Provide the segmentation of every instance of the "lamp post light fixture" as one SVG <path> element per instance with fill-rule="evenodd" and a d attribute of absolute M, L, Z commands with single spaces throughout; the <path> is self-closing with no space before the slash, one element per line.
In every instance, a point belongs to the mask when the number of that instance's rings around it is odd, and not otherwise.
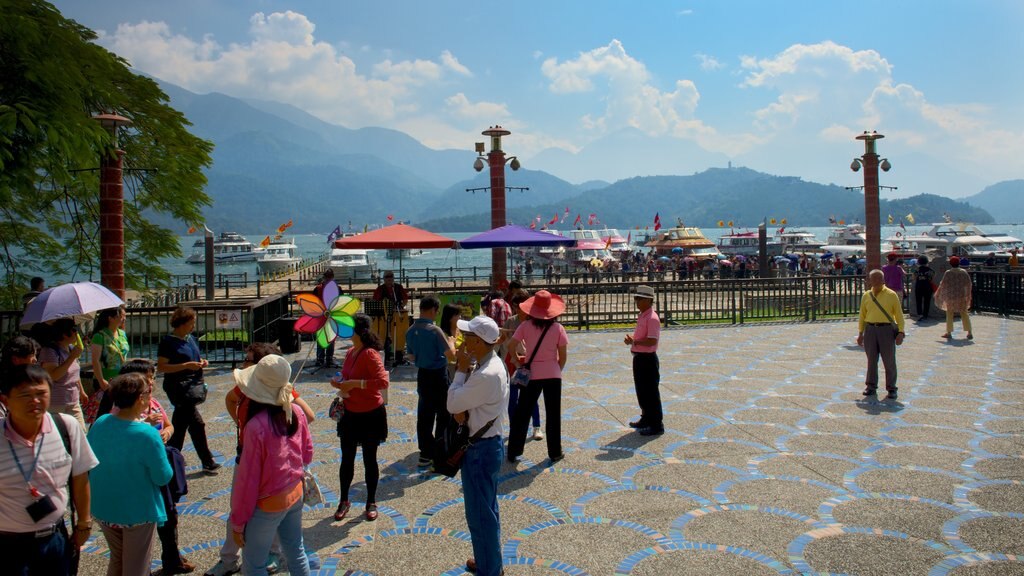
<path fill-rule="evenodd" d="M 891 165 L 887 159 L 879 159 L 876 149 L 875 141 L 885 136 L 874 131 L 870 132 L 866 131 L 855 139 L 864 141 L 865 151 L 862 157 L 854 159 L 850 166 L 852 171 L 857 172 L 863 166 L 864 172 L 865 232 L 866 272 L 881 268 L 881 256 L 880 251 L 881 245 L 879 203 L 879 167 L 886 172 L 891 169 Z"/>
<path fill-rule="evenodd" d="M 486 145 L 483 141 L 475 143 L 475 150 L 478 155 L 473 165 L 476 172 L 481 172 L 486 164 L 490 169 L 491 215 L 491 222 L 492 230 L 506 225 L 505 178 L 505 171 L 504 167 L 507 161 L 513 172 L 521 167 L 519 160 L 515 156 L 507 157 L 501 147 L 501 138 L 512 133 L 510 131 L 496 125 L 482 132 L 483 135 L 490 137 L 491 148 L 485 157 Z M 506 248 L 492 248 L 492 281 L 493 285 L 504 284 L 507 280 Z"/>

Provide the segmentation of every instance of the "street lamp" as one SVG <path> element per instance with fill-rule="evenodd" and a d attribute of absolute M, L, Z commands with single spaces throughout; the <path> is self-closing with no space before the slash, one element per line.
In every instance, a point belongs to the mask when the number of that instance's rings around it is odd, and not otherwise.
<path fill-rule="evenodd" d="M 879 163 L 879 157 L 876 152 L 875 141 L 885 136 L 874 131 L 870 132 L 866 131 L 855 139 L 864 141 L 865 153 L 861 158 L 855 158 L 849 167 L 856 173 L 863 165 L 864 169 L 864 179 L 866 255 L 866 272 L 881 268 L 880 244 L 879 185 L 878 167 L 887 172 L 891 169 L 891 165 L 887 159 L 883 159 Z"/>
<path fill-rule="evenodd" d="M 491 214 L 491 223 L 492 229 L 506 225 L 505 181 L 505 172 L 504 167 L 507 161 L 514 172 L 520 168 L 520 162 L 515 156 L 507 157 L 501 148 L 501 137 L 512 133 L 497 124 L 481 133 L 491 138 L 491 151 L 484 156 L 486 145 L 483 141 L 475 143 L 475 150 L 478 155 L 473 165 L 474 169 L 478 172 L 482 171 L 485 165 L 484 158 L 490 168 Z M 505 248 L 492 248 L 492 284 L 497 285 L 507 281 L 507 275 L 506 252 Z"/>
<path fill-rule="evenodd" d="M 101 158 L 100 173 L 99 216 L 100 240 L 100 263 L 101 283 L 121 298 L 125 298 L 124 258 L 125 254 L 123 214 L 123 159 L 124 151 L 118 148 L 118 131 L 120 127 L 130 125 L 131 121 L 127 118 L 116 114 L 100 114 L 92 117 L 108 131 L 115 149 L 110 153 L 103 153 Z"/>

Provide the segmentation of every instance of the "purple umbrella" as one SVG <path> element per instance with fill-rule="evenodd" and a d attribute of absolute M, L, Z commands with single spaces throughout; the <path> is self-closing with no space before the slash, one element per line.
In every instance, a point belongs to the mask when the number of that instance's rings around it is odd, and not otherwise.
<path fill-rule="evenodd" d="M 472 236 L 458 242 L 459 247 L 465 249 L 494 248 L 520 246 L 571 246 L 575 244 L 575 240 L 568 238 L 515 225 L 507 225 Z"/>
<path fill-rule="evenodd" d="M 63 318 L 72 318 L 78 323 L 92 318 L 93 314 L 100 310 L 121 306 L 125 303 L 106 287 L 91 281 L 65 284 L 48 289 L 31 301 L 22 317 L 21 326 L 25 327 L 38 323 Z"/>

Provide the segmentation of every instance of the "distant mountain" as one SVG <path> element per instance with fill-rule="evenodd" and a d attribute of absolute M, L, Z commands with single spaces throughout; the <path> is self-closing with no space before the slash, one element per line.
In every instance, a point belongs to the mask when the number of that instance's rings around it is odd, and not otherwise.
<path fill-rule="evenodd" d="M 1018 179 L 1001 182 L 987 187 L 977 194 L 963 199 L 971 204 L 979 207 L 996 216 L 999 223 L 1019 223 L 1024 222 L 1024 179 Z"/>
<path fill-rule="evenodd" d="M 542 204 L 534 207 L 509 209 L 509 220 L 526 225 L 539 213 L 544 221 L 564 203 L 572 207 L 573 219 L 578 211 L 585 221 L 591 212 L 603 223 L 618 228 L 653 225 L 653 218 L 658 212 L 664 227 L 681 221 L 685 224 L 706 227 L 717 226 L 718 221 L 733 222 L 736 227 L 754 227 L 764 219 L 786 219 L 789 225 L 818 226 L 827 225 L 830 217 L 849 222 L 864 220 L 864 199 L 861 193 L 833 185 L 825 185 L 804 181 L 798 178 L 773 176 L 744 168 L 719 169 L 715 168 L 690 176 L 662 176 L 630 178 L 597 190 L 591 190 L 557 203 Z M 993 221 L 990 215 L 965 203 L 933 195 L 921 195 L 894 201 L 880 200 L 880 212 L 883 223 L 889 214 L 899 218 L 912 213 L 918 222 L 941 221 L 943 214 L 984 224 Z M 485 229 L 489 224 L 488 212 L 475 215 L 451 216 L 421 223 L 426 227 L 441 231 L 469 231 Z M 553 226 L 565 228 L 569 223 Z"/>

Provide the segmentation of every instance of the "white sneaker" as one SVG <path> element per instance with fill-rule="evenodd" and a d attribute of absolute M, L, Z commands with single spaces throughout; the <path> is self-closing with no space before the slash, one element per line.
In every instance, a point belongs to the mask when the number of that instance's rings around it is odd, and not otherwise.
<path fill-rule="evenodd" d="M 539 427 L 534 427 L 533 430 L 533 440 L 539 441 L 544 439 L 544 435 L 542 431 Z"/>
<path fill-rule="evenodd" d="M 221 559 L 216 565 L 204 573 L 204 576 L 228 576 L 239 573 L 241 569 L 240 563 L 236 562 L 228 563 Z"/>

